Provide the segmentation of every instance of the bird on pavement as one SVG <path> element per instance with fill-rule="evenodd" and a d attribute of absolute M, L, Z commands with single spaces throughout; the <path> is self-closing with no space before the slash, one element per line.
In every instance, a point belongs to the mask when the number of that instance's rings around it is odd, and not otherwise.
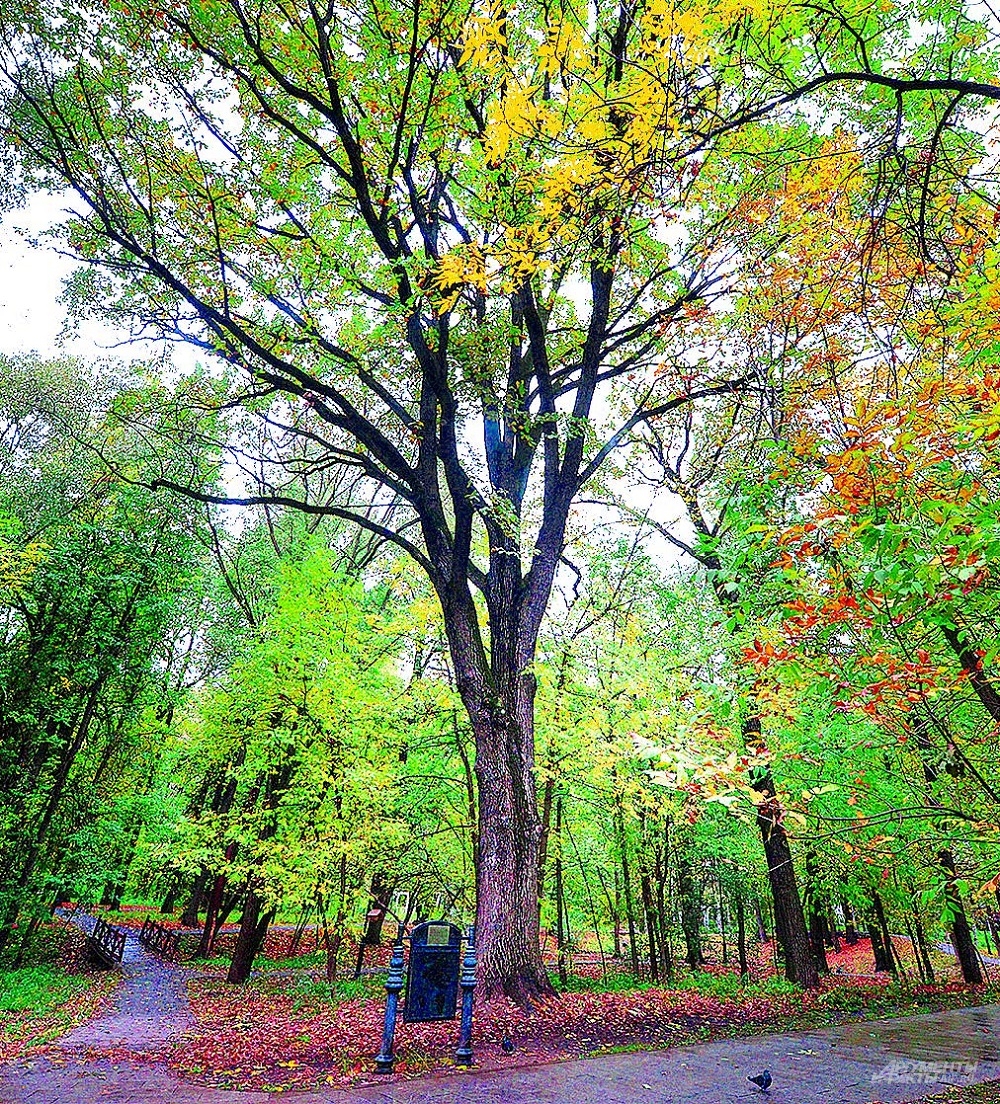
<path fill-rule="evenodd" d="M 748 1076 L 747 1080 L 758 1087 L 761 1092 L 767 1092 L 772 1083 L 772 1077 L 769 1070 L 765 1069 L 762 1073 L 754 1076 Z"/>
<path fill-rule="evenodd" d="M 511 1040 L 509 1036 L 504 1036 L 500 1044 L 500 1048 L 505 1055 L 509 1055 L 513 1053 L 515 1048 L 513 1041 Z"/>

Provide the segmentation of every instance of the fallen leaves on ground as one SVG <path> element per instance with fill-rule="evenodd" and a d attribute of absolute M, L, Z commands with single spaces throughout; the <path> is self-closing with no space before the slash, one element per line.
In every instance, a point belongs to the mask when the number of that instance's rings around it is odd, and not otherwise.
<path fill-rule="evenodd" d="M 481 1069 L 528 1065 L 616 1050 L 654 1049 L 721 1036 L 787 1029 L 865 1014 L 888 1014 L 900 1008 L 901 997 L 886 978 L 850 976 L 851 956 L 844 956 L 841 973 L 825 979 L 820 992 L 754 993 L 720 997 L 689 989 L 649 988 L 603 992 L 571 992 L 526 1012 L 504 1000 L 477 1006 L 473 1039 L 476 1064 Z M 294 992 L 289 977 L 265 975 L 246 987 L 231 987 L 215 976 L 201 977 L 190 984 L 191 1005 L 199 1026 L 176 1043 L 168 1061 L 178 1072 L 203 1082 L 225 1087 L 282 1090 L 327 1085 L 348 1085 L 374 1081 L 372 1060 L 383 1037 L 384 996 L 363 996 L 334 1003 L 315 986 L 308 992 Z M 452 1066 L 459 1021 L 417 1025 L 405 1024 L 401 1014 L 396 1033 L 396 1078 Z M 975 990 L 950 985 L 922 996 L 921 1010 L 965 1004 L 978 999 Z M 499 1044 L 506 1035 L 516 1044 L 512 1057 L 504 1055 Z M 918 1007 L 913 996 L 906 1007 Z"/>
<path fill-rule="evenodd" d="M 0 1033 L 0 1062 L 8 1062 L 20 1057 L 27 1051 L 46 1046 L 71 1029 L 93 1018 L 107 1002 L 121 979 L 118 971 L 97 971 L 86 963 L 83 933 L 76 930 L 57 930 L 53 933 L 61 943 L 58 952 L 53 958 L 80 986 L 67 1000 L 42 1011 L 31 1009 L 4 1012 Z"/>

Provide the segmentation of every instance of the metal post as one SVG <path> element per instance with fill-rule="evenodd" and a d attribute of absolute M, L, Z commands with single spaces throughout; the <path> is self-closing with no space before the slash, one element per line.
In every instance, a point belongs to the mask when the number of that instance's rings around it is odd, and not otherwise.
<path fill-rule="evenodd" d="M 460 1066 L 471 1066 L 473 1061 L 472 1031 L 473 997 L 476 981 L 475 927 L 470 925 L 467 936 L 467 946 L 460 979 L 460 985 L 462 993 L 462 1004 L 460 1034 L 455 1056 L 455 1063 Z"/>
<path fill-rule="evenodd" d="M 383 1037 L 381 1051 L 375 1059 L 375 1072 L 381 1074 L 392 1074 L 394 1061 L 393 1044 L 399 995 L 404 985 L 404 955 L 403 942 L 404 926 L 400 923 L 390 961 L 388 974 L 385 984 L 387 995 Z"/>

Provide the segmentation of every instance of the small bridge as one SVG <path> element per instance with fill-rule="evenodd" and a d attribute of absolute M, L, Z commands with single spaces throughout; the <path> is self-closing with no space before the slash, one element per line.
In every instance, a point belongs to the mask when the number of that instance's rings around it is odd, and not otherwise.
<path fill-rule="evenodd" d="M 97 919 L 93 931 L 87 936 L 87 949 L 92 959 L 96 964 L 109 968 L 121 966 L 126 937 L 125 932 L 115 928 L 102 919 Z"/>
<path fill-rule="evenodd" d="M 156 952 L 166 957 L 175 958 L 179 957 L 180 932 L 171 930 L 145 917 L 139 937 L 140 942 L 148 949 Z"/>

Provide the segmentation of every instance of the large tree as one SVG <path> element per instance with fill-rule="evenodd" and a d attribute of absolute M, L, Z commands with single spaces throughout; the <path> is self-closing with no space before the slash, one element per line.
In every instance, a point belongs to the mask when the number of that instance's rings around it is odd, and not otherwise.
<path fill-rule="evenodd" d="M 709 13 L 663 3 L 528 5 L 518 11 L 412 0 L 351 0 L 339 5 L 248 0 L 184 0 L 159 6 L 103 2 L 11 5 L 3 29 L 2 64 L 13 136 L 28 171 L 77 197 L 65 240 L 85 265 L 74 281 L 78 298 L 136 327 L 197 344 L 230 367 L 224 383 L 202 378 L 179 395 L 186 408 L 243 408 L 259 423 L 232 454 L 253 485 L 222 498 L 277 502 L 347 518 L 404 548 L 426 572 L 440 600 L 457 683 L 475 734 L 480 824 L 477 921 L 483 988 L 526 1000 L 550 989 L 538 949 L 537 874 L 541 828 L 536 802 L 533 727 L 536 644 L 579 491 L 637 429 L 701 399 L 748 386 L 749 372 L 681 353 L 685 331 L 698 341 L 697 310 L 726 267 L 726 237 L 746 248 L 755 228 L 698 213 L 685 160 L 713 139 L 795 97 L 818 63 L 790 40 L 816 41 L 804 6 L 780 29 L 774 12 L 725 4 Z M 354 501 L 331 502 L 309 495 L 310 478 L 337 463 L 358 474 Z M 845 65 L 859 45 L 845 18 L 828 23 Z M 753 161 L 740 179 L 761 180 Z M 782 157 L 785 141 L 762 145 Z"/>

